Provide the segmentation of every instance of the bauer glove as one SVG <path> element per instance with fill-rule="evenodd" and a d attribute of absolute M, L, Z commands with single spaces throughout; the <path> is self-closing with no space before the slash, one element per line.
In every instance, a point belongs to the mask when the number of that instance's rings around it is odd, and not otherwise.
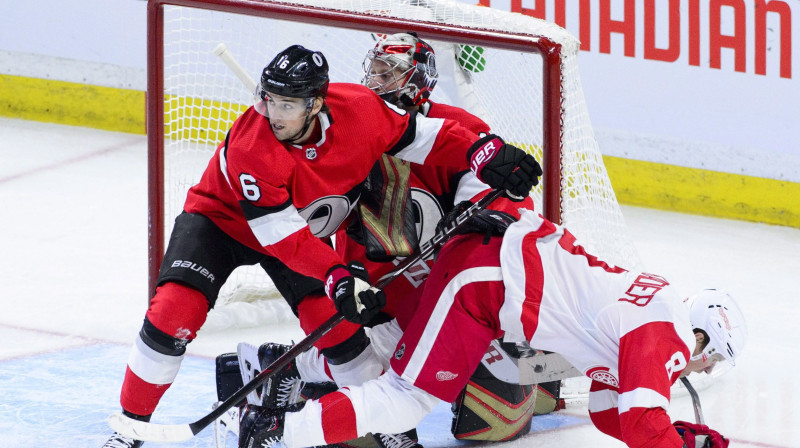
<path fill-rule="evenodd" d="M 708 426 L 700 424 L 696 424 L 683 421 L 676 421 L 673 425 L 684 440 L 684 446 L 687 448 L 727 448 L 729 444 L 728 438 L 727 440 L 718 432 L 709 428 Z"/>
<path fill-rule="evenodd" d="M 337 310 L 348 321 L 362 325 L 368 322 L 382 310 L 386 303 L 385 293 L 381 290 L 370 286 L 366 269 L 361 263 L 352 262 L 347 267 L 338 264 L 329 270 L 325 284 L 326 295 L 333 300 Z"/>
<path fill-rule="evenodd" d="M 474 143 L 467 153 L 469 167 L 479 179 L 491 187 L 506 190 L 508 197 L 515 201 L 522 201 L 529 193 L 532 187 L 537 185 L 539 181 L 538 177 L 543 174 L 542 168 L 534 157 L 520 149 L 505 143 L 500 137 L 490 134 Z"/>

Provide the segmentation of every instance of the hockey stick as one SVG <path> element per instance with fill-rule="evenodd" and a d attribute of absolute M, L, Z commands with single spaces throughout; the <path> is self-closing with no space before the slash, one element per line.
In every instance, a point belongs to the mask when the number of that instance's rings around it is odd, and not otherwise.
<path fill-rule="evenodd" d="M 220 58 L 231 71 L 235 74 L 248 90 L 251 94 L 255 92 L 257 84 L 249 75 L 243 67 L 237 61 L 224 43 L 220 43 L 214 48 L 213 53 Z"/>
<path fill-rule="evenodd" d="M 697 423 L 704 425 L 704 420 L 698 394 L 692 385 L 689 381 L 687 377 L 680 377 L 681 381 L 686 388 L 690 395 L 692 400 L 695 417 Z"/>
<path fill-rule="evenodd" d="M 238 403 L 272 376 L 273 372 L 281 371 L 287 366 L 301 353 L 307 350 L 319 339 L 345 318 L 337 313 L 282 355 L 245 385 L 205 416 L 192 423 L 167 425 L 140 421 L 128 417 L 120 413 L 109 416 L 109 426 L 118 433 L 136 440 L 158 442 L 182 442 L 190 439 Z M 450 223 L 421 247 L 417 255 L 405 259 L 391 272 L 377 281 L 375 287 L 383 288 L 400 275 L 412 265 L 431 256 L 434 252 L 442 247 L 463 225 L 474 214 L 486 208 L 490 203 L 503 194 L 503 190 L 494 190 L 456 217 L 455 221 Z"/>

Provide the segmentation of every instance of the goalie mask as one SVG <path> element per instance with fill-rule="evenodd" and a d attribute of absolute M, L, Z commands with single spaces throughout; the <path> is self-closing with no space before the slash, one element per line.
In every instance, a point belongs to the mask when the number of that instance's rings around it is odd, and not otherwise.
<path fill-rule="evenodd" d="M 416 33 L 409 32 L 390 35 L 377 43 L 375 47 L 368 52 L 362 64 L 365 75 L 362 80 L 362 84 L 374 91 L 384 100 L 400 107 L 418 106 L 427 101 L 437 81 L 438 74 L 436 70 L 434 50 L 431 46 L 417 37 Z"/>
<path fill-rule="evenodd" d="M 722 355 L 731 365 L 735 365 L 735 359 L 741 352 L 746 342 L 747 336 L 747 328 L 742 311 L 727 292 L 711 289 L 706 289 L 688 298 L 687 303 L 689 307 L 691 324 L 694 328 L 702 330 L 709 336 L 709 342 L 700 354 L 692 359 L 706 359 L 716 354 Z"/>

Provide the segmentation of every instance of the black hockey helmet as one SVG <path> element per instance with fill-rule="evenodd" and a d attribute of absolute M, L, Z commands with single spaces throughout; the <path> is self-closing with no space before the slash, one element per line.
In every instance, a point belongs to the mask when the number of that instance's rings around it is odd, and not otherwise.
<path fill-rule="evenodd" d="M 288 97 L 301 98 L 313 98 L 326 95 L 329 83 L 328 64 L 324 55 L 320 52 L 307 49 L 300 45 L 292 45 L 281 52 L 265 67 L 262 73 L 258 95 L 262 100 L 266 92 Z"/>
<path fill-rule="evenodd" d="M 369 50 L 362 64 L 365 75 L 361 83 L 370 88 L 386 101 L 401 107 L 408 106 L 418 106 L 427 101 L 437 82 L 438 74 L 436 68 L 434 49 L 428 43 L 418 37 L 415 32 L 405 32 L 386 36 L 376 44 L 374 48 Z M 372 66 L 376 60 L 383 62 L 393 74 L 391 81 L 381 75 L 387 74 L 385 70 L 382 74 Z"/>

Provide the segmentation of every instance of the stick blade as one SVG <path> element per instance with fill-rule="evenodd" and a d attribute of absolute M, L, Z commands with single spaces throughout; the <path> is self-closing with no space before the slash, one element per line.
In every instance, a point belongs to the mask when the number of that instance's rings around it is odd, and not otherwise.
<path fill-rule="evenodd" d="M 181 442 L 189 440 L 195 435 L 188 424 L 168 425 L 155 424 L 132 419 L 120 413 L 116 413 L 111 415 L 108 420 L 109 424 L 114 431 L 125 436 L 137 440 L 153 442 Z"/>

